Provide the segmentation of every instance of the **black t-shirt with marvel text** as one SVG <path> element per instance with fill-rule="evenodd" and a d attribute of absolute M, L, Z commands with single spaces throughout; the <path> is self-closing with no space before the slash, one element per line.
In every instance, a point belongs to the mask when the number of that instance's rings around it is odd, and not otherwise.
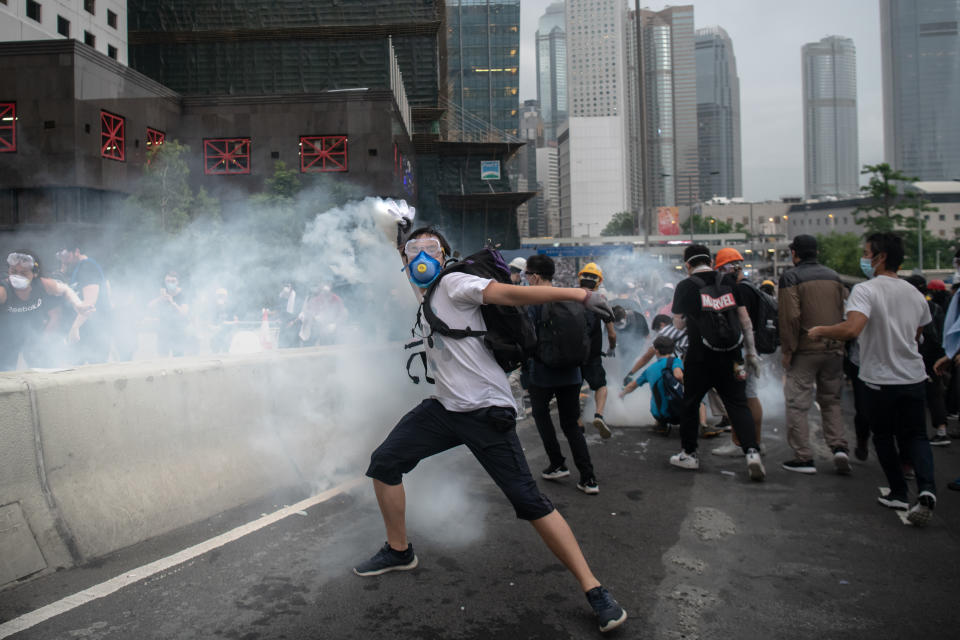
<path fill-rule="evenodd" d="M 685 362 L 695 362 L 710 359 L 738 359 L 742 356 L 739 348 L 728 352 L 716 352 L 709 349 L 703 344 L 698 322 L 703 312 L 703 304 L 700 292 L 700 286 L 689 277 L 677 284 L 672 305 L 672 313 L 681 315 L 685 317 L 689 340 Z M 737 284 L 735 276 L 731 274 L 723 276 L 722 283 L 731 288 L 737 306 L 744 306 L 741 288 Z M 694 275 L 708 285 L 714 283 L 718 273 L 712 270 L 695 273 Z"/>

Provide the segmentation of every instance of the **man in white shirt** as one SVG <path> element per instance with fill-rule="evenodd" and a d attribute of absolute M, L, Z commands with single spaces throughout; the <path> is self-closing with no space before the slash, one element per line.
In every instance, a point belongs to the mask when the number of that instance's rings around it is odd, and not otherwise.
<path fill-rule="evenodd" d="M 847 319 L 838 325 L 813 327 L 807 331 L 811 339 L 858 340 L 860 348 L 860 377 L 867 389 L 867 404 L 876 453 L 889 483 L 890 493 L 877 499 L 884 506 L 901 510 L 909 509 L 907 517 L 914 525 L 923 526 L 929 522 L 936 502 L 933 459 L 926 433 L 925 394 L 926 373 L 918 342 L 923 327 L 931 321 L 930 311 L 923 296 L 912 285 L 896 276 L 904 256 L 903 240 L 893 233 L 874 233 L 866 239 L 860 266 L 869 280 L 854 287 L 847 302 Z M 917 481 L 918 501 L 909 508 L 907 483 L 904 479 L 897 442 L 907 443 L 911 450 L 905 453 L 912 459 Z"/>
<path fill-rule="evenodd" d="M 387 532 L 387 542 L 376 555 L 354 568 L 356 575 L 369 576 L 415 568 L 419 562 L 407 537 L 405 523 L 405 495 L 401 476 L 414 468 L 420 460 L 460 445 L 466 445 L 513 505 L 518 518 L 530 521 L 547 546 L 579 581 L 604 633 L 622 624 L 628 615 L 593 575 L 570 528 L 548 498 L 540 492 L 531 473 L 515 430 L 515 404 L 505 372 L 497 363 L 492 352 L 478 336 L 454 339 L 434 333 L 426 345 L 429 369 L 436 382 L 436 393 L 404 416 L 372 455 L 367 474 L 371 478 Z M 445 238 L 432 228 L 414 230 L 401 251 L 409 279 L 422 299 L 422 291 L 432 286 L 437 288 L 429 295 L 434 314 L 451 328 L 470 327 L 481 332 L 486 329 L 480 305 L 524 306 L 559 301 L 576 301 L 605 318 L 613 315 L 603 296 L 578 288 L 522 287 L 459 272 L 440 275 L 442 266 L 452 251 Z"/>

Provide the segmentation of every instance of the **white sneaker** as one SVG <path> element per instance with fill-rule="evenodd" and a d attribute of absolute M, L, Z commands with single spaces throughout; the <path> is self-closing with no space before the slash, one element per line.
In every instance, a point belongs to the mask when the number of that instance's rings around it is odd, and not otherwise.
<path fill-rule="evenodd" d="M 842 450 L 837 450 L 834 454 L 833 459 L 837 473 L 841 475 L 849 475 L 852 469 L 849 460 L 848 454 Z"/>
<path fill-rule="evenodd" d="M 682 450 L 681 452 L 672 456 L 669 461 L 671 465 L 681 468 L 691 470 L 699 470 L 699 459 L 696 453 L 691 453 L 689 454 Z"/>
<path fill-rule="evenodd" d="M 914 526 L 921 527 L 926 526 L 932 517 L 936 502 L 936 498 L 934 494 L 929 491 L 924 491 L 919 494 L 917 503 L 909 509 L 906 517 Z"/>
<path fill-rule="evenodd" d="M 744 455 L 741 447 L 731 442 L 728 444 L 712 449 L 711 453 L 714 455 L 724 457 L 739 457 Z"/>
<path fill-rule="evenodd" d="M 763 481 L 765 477 L 765 471 L 760 454 L 756 449 L 750 448 L 745 456 L 750 479 L 756 481 Z"/>

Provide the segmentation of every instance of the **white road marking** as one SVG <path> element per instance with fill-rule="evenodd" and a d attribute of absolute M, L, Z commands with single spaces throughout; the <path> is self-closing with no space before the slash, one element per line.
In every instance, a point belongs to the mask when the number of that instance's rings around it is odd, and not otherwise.
<path fill-rule="evenodd" d="M 0 625 L 0 639 L 6 638 L 94 600 L 105 597 L 127 586 L 174 567 L 277 522 L 337 496 L 363 483 L 366 478 L 356 478 L 338 486 L 279 510 L 174 554 L 122 574 L 111 579 L 11 620 Z"/>

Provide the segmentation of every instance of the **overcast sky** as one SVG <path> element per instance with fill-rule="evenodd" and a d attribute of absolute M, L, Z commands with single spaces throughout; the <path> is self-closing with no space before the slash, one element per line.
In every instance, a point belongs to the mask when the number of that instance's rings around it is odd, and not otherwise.
<path fill-rule="evenodd" d="M 721 25 L 730 35 L 736 57 L 741 89 L 742 156 L 744 197 L 753 200 L 776 199 L 783 195 L 803 195 L 803 179 L 801 46 L 829 35 L 850 37 L 856 45 L 860 165 L 883 162 L 882 88 L 880 50 L 879 0 L 805 0 L 801 2 L 785 2 L 781 0 L 700 0 L 693 3 L 696 28 Z M 552 0 L 521 0 L 521 100 L 536 99 L 535 58 L 535 35 L 538 20 Z M 668 3 L 657 2 L 640 5 L 653 10 L 665 9 Z"/>

